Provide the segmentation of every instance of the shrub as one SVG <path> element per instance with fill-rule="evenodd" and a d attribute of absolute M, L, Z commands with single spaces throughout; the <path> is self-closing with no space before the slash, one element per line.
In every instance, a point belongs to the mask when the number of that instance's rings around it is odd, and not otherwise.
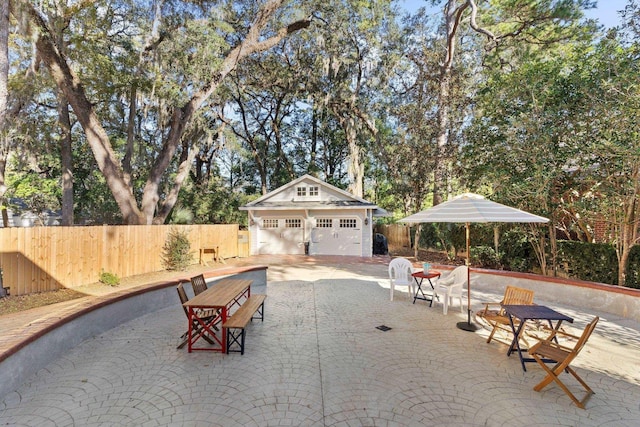
<path fill-rule="evenodd" d="M 480 266 L 484 268 L 499 270 L 503 268 L 501 261 L 501 254 L 496 253 L 494 249 L 488 246 L 479 246 L 470 248 L 470 255 L 473 263 Z"/>
<path fill-rule="evenodd" d="M 99 281 L 104 284 L 111 286 L 118 286 L 120 283 L 120 278 L 116 275 L 112 273 L 103 271 L 102 269 L 100 276 Z"/>
<path fill-rule="evenodd" d="M 615 249 L 612 244 L 602 243 L 591 243 L 572 241 L 558 241 L 558 251 L 559 265 L 566 273 L 570 277 L 588 281 L 605 283 L 618 285 L 618 267 Z"/>
<path fill-rule="evenodd" d="M 629 257 L 629 263 L 627 269 L 625 286 L 632 288 L 640 288 L 640 245 L 635 245 L 631 250 Z"/>
<path fill-rule="evenodd" d="M 167 270 L 175 270 L 179 271 L 186 270 L 192 262 L 193 258 L 191 254 L 191 247 L 187 231 L 181 230 L 177 228 L 172 228 L 169 233 L 166 241 L 163 247 L 163 262 Z"/>

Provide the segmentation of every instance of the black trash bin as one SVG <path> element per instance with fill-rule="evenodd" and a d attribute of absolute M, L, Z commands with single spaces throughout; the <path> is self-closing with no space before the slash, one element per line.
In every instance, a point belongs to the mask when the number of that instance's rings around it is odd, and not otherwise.
<path fill-rule="evenodd" d="M 377 233 L 376 233 L 374 237 L 373 250 L 373 254 L 376 255 L 387 255 L 388 253 L 388 247 L 387 238 L 383 234 Z"/>

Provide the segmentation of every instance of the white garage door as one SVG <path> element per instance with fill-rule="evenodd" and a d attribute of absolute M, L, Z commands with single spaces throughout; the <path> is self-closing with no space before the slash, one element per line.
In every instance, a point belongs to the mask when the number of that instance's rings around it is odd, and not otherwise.
<path fill-rule="evenodd" d="M 362 235 L 359 218 L 319 218 L 316 218 L 316 226 L 312 230 L 311 235 L 310 254 L 315 255 L 345 255 L 362 256 L 361 237 Z"/>
<path fill-rule="evenodd" d="M 262 220 L 262 224 L 259 230 L 259 241 L 258 254 L 304 254 L 304 233 L 303 222 L 301 218 L 276 218 L 270 219 L 266 218 Z"/>

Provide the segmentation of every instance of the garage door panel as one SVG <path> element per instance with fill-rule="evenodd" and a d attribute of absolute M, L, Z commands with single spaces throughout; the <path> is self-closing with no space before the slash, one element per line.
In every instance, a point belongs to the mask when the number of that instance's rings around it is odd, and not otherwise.
<path fill-rule="evenodd" d="M 339 243 L 340 254 L 344 255 L 355 256 L 361 256 L 362 252 L 361 245 L 361 233 L 360 229 L 347 229 L 343 228 L 338 230 L 338 238 L 336 239 Z"/>
<path fill-rule="evenodd" d="M 260 229 L 259 232 L 259 254 L 277 254 L 281 252 L 280 245 L 280 231 L 277 229 Z"/>
<path fill-rule="evenodd" d="M 335 218 L 331 221 L 323 217 L 321 224 L 326 226 L 313 228 L 311 232 L 311 242 L 310 253 L 314 255 L 347 255 L 362 256 L 361 239 L 361 228 L 347 227 L 343 225 L 354 225 L 358 223 L 352 218 Z"/>
<path fill-rule="evenodd" d="M 304 254 L 304 229 L 301 227 L 286 227 L 287 219 L 276 219 L 271 218 L 264 221 L 269 227 L 259 229 L 258 246 L 258 254 Z M 294 223 L 301 223 L 297 219 Z"/>
<path fill-rule="evenodd" d="M 335 254 L 336 250 L 335 247 L 337 242 L 334 237 L 334 233 L 333 229 L 329 228 L 313 228 L 311 232 L 310 253 L 312 255 Z"/>
<path fill-rule="evenodd" d="M 282 234 L 282 238 L 283 254 L 304 254 L 303 229 L 293 228 L 284 228 Z"/>

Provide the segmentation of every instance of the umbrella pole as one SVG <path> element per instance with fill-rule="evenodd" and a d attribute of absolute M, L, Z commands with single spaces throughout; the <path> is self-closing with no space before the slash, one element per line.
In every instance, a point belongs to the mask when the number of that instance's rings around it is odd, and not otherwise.
<path fill-rule="evenodd" d="M 465 224 L 466 236 L 466 254 L 467 276 L 467 304 L 468 308 L 467 310 L 468 318 L 467 322 L 458 322 L 457 326 L 459 329 L 471 332 L 474 332 L 479 329 L 476 325 L 471 323 L 470 293 L 470 232 L 470 225 L 468 222 Z"/>

